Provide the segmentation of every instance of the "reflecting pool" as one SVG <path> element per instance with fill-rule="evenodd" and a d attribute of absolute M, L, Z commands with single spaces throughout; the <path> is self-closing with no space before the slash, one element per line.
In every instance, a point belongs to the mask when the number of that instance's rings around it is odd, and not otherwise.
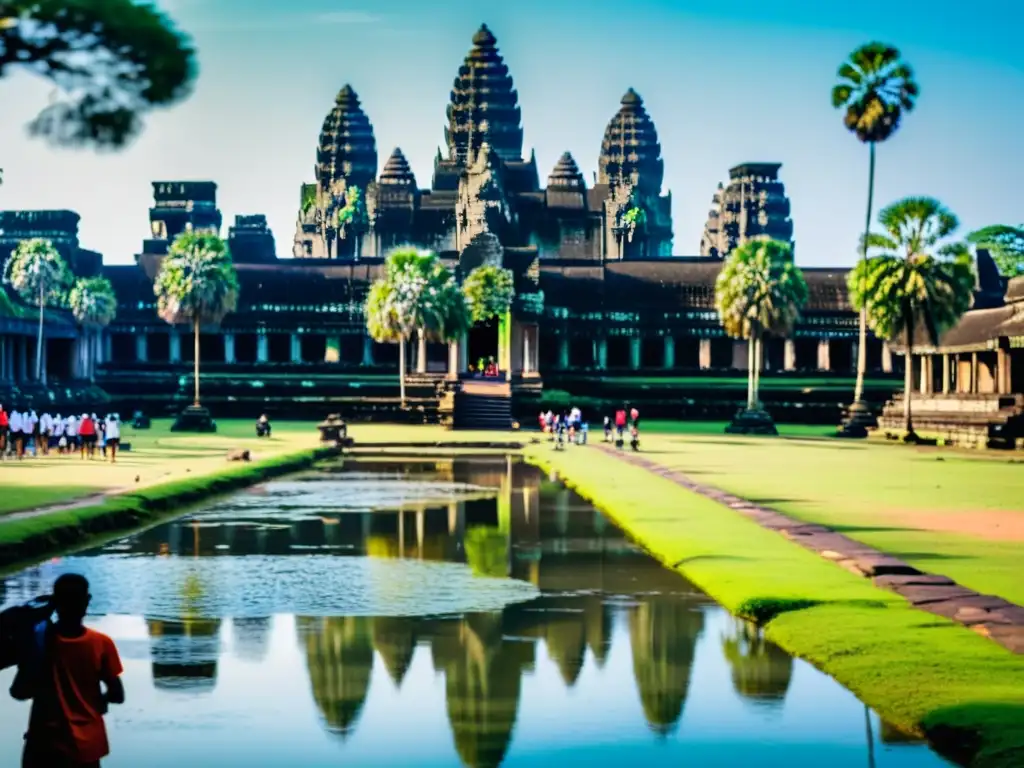
<path fill-rule="evenodd" d="M 536 469 L 510 458 L 352 459 L 248 491 L 102 548 L 42 564 L 0 581 L 0 605 L 42 594 L 62 571 L 81 571 L 91 580 L 94 597 L 90 625 L 113 636 L 123 656 L 128 701 L 108 716 L 113 753 L 103 764 L 112 768 L 200 766 L 702 766 L 928 768 L 947 765 L 930 750 L 879 722 L 852 694 L 804 662 L 795 660 L 635 547 L 589 503 Z M 0 694 L 0 766 L 17 765 L 28 707 Z M 4 692 L 13 675 L 0 674 Z"/>

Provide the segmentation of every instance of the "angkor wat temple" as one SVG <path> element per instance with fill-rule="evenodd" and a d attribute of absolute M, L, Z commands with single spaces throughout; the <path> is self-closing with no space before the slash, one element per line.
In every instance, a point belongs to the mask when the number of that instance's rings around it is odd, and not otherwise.
<path fill-rule="evenodd" d="M 589 186 L 570 151 L 562 154 L 542 185 L 535 155 L 525 156 L 518 94 L 490 30 L 482 25 L 457 72 L 446 113 L 446 148 L 438 151 L 429 188 L 421 188 L 400 148 L 392 150 L 381 170 L 373 127 L 352 86 L 342 87 L 322 126 L 315 154 L 314 181 L 300 186 L 292 258 L 280 258 L 263 215 L 237 216 L 227 234 L 241 284 L 240 305 L 220 326 L 204 329 L 201 341 L 205 398 L 213 408 L 252 415 L 264 410 L 386 407 L 397 395 L 397 346 L 376 344 L 366 334 L 362 308 L 365 294 L 391 248 L 405 243 L 432 249 L 461 276 L 482 263 L 499 263 L 514 272 L 516 285 L 511 343 L 499 350 L 496 327 L 477 328 L 458 346 L 410 345 L 413 394 L 428 410 L 442 382 L 464 372 L 469 361 L 495 355 L 508 375 L 510 389 L 519 400 L 532 403 L 544 391 L 592 398 L 645 400 L 652 411 L 717 416 L 730 413 L 742 396 L 740 373 L 747 367 L 746 343 L 726 338 L 714 307 L 714 283 L 724 257 L 748 238 L 766 235 L 793 243 L 793 221 L 777 163 L 742 163 L 729 170 L 729 182 L 716 192 L 697 256 L 673 256 L 672 193 L 663 191 L 664 162 L 655 123 L 637 92 L 628 87 L 604 132 L 594 181 Z M 6 255 L 18 240 L 35 234 L 60 241 L 77 273 L 104 272 L 119 296 L 119 313 L 96 354 L 67 355 L 75 364 L 52 369 L 58 378 L 97 374 L 97 382 L 117 400 L 151 410 L 184 402 L 192 350 L 187 329 L 169 327 L 156 314 L 152 283 L 169 244 L 185 229 L 221 231 L 222 222 L 213 181 L 154 181 L 150 229 L 134 265 L 100 265 L 100 258 L 77 247 L 77 215 L 66 211 L 0 213 L 0 250 Z M 765 390 L 764 399 L 806 408 L 807 418 L 833 419 L 851 393 L 858 321 L 848 302 L 844 269 L 805 268 L 811 299 L 791 337 L 768 340 L 764 365 L 783 385 Z M 32 340 L 23 329 L 0 317 L 0 335 L 7 333 L 0 379 L 31 378 Z M 879 404 L 898 386 L 889 347 L 872 337 L 868 342 L 869 395 Z M 337 215 L 354 187 L 364 205 L 343 224 Z M 56 342 L 67 319 L 54 312 L 46 334 Z"/>

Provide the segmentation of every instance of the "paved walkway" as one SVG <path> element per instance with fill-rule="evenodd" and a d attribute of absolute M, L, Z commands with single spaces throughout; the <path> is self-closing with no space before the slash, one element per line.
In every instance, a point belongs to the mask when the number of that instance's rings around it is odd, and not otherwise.
<path fill-rule="evenodd" d="M 916 608 L 951 619 L 995 641 L 1015 653 L 1024 654 L 1024 608 L 999 597 L 979 594 L 940 575 L 924 573 L 899 559 L 851 539 L 824 526 L 805 523 L 710 486 L 696 482 L 682 472 L 666 468 L 640 454 L 625 452 L 608 445 L 597 444 L 599 449 L 633 465 L 646 469 L 687 489 L 727 506 L 764 527 L 777 532 L 799 545 L 816 553 L 855 574 L 872 579 L 876 585 L 890 589 L 905 598 Z"/>

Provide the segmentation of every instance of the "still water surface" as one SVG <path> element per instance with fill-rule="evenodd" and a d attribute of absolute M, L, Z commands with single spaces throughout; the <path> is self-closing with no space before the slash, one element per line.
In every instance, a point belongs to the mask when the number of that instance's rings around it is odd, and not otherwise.
<path fill-rule="evenodd" d="M 128 702 L 108 716 L 113 753 L 103 765 L 115 768 L 198 766 L 647 766 L 826 765 L 830 767 L 929 768 L 947 765 L 929 750 L 884 725 L 838 683 L 765 641 L 680 578 L 644 555 L 586 501 L 533 468 L 504 457 L 398 461 L 354 460 L 255 489 L 100 549 L 43 564 L 0 582 L 0 605 L 44 593 L 59 573 L 70 570 L 85 573 L 94 587 L 92 626 L 113 636 L 123 655 Z M 0 694 L 0 766 L 17 765 L 27 708 Z M 2 691 L 10 685 L 10 672 L 0 675 Z"/>

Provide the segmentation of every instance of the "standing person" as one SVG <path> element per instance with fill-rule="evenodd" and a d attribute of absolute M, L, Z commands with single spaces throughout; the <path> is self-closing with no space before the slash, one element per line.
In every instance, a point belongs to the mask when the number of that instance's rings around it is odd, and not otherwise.
<path fill-rule="evenodd" d="M 638 451 L 639 447 L 639 420 L 640 416 L 637 407 L 632 407 L 629 412 L 629 416 L 631 424 L 631 446 L 634 451 Z"/>
<path fill-rule="evenodd" d="M 111 704 L 122 704 L 126 697 L 120 676 L 123 670 L 117 649 L 110 637 L 84 626 L 83 622 L 90 600 L 88 581 L 80 574 L 63 574 L 54 583 L 52 602 L 58 620 L 46 630 L 45 669 L 34 695 L 25 741 L 22 768 L 99 768 L 100 760 L 109 754 L 109 744 L 103 716 Z"/>
<path fill-rule="evenodd" d="M 65 452 L 66 442 L 64 435 L 65 431 L 65 421 L 59 413 L 53 417 L 52 437 L 53 443 L 57 450 L 58 454 L 62 454 Z"/>
<path fill-rule="evenodd" d="M 65 432 L 67 439 L 68 453 L 73 453 L 77 451 L 79 446 L 78 425 L 76 417 L 72 414 L 67 417 L 65 428 Z"/>
<path fill-rule="evenodd" d="M 6 456 L 9 431 L 9 416 L 0 403 L 0 461 L 4 460 Z"/>
<path fill-rule="evenodd" d="M 604 442 L 608 443 L 612 441 L 612 420 L 610 416 L 605 415 L 603 420 L 604 434 Z"/>
<path fill-rule="evenodd" d="M 96 427 L 95 423 L 87 413 L 83 413 L 78 426 L 78 432 L 81 449 L 81 458 L 85 459 L 86 455 L 92 458 L 94 454 L 97 436 Z"/>
<path fill-rule="evenodd" d="M 39 446 L 39 419 L 34 409 L 30 409 L 26 417 L 27 421 L 23 423 L 23 429 L 29 440 L 31 445 L 31 451 L 34 458 L 40 454 Z"/>
<path fill-rule="evenodd" d="M 616 447 L 622 448 L 624 433 L 627 422 L 627 413 L 624 407 L 616 411 L 614 419 L 616 435 Z"/>
<path fill-rule="evenodd" d="M 19 460 L 23 458 L 24 452 L 23 415 L 16 406 L 11 412 L 9 418 L 9 426 L 10 438 L 15 455 Z"/>
<path fill-rule="evenodd" d="M 105 433 L 106 449 L 109 449 L 111 463 L 116 463 L 116 456 L 120 441 L 120 428 L 119 415 L 115 413 L 108 416 L 105 423 Z"/>
<path fill-rule="evenodd" d="M 40 445 L 44 455 L 48 455 L 50 450 L 53 433 L 53 417 L 48 411 L 44 411 L 39 420 L 39 435 Z"/>

